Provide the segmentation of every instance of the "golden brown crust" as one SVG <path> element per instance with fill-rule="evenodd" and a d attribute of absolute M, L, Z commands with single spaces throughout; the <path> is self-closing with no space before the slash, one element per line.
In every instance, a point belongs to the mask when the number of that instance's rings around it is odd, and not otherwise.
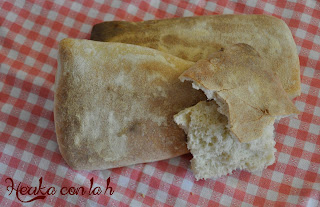
<path fill-rule="evenodd" d="M 85 169 L 90 170 L 104 169 L 171 158 L 177 156 L 188 153 L 184 132 L 173 121 L 173 115 L 185 108 L 193 105 L 201 100 L 205 100 L 205 96 L 200 92 L 195 90 L 187 83 L 181 83 L 178 78 L 183 71 L 190 67 L 193 63 L 149 48 L 119 43 L 106 43 L 83 40 L 65 39 L 60 42 L 59 49 L 59 69 L 56 76 L 55 106 L 54 110 L 57 138 L 61 153 L 68 164 L 73 168 L 79 170 Z"/>
<path fill-rule="evenodd" d="M 206 60 L 200 60 L 189 69 L 182 73 L 180 77 L 183 80 L 191 80 L 196 83 L 198 87 L 206 91 L 210 91 L 215 92 L 215 98 L 218 103 L 222 104 L 227 103 L 227 108 L 226 112 L 229 119 L 230 131 L 242 142 L 247 142 L 261 137 L 265 129 L 268 125 L 273 124 L 276 117 L 283 116 L 287 116 L 293 114 L 298 114 L 299 112 L 291 101 L 282 87 L 278 78 L 271 72 L 267 68 L 266 60 L 256 51 L 250 46 L 246 44 L 236 44 L 213 54 Z"/>
<path fill-rule="evenodd" d="M 205 16 L 146 21 L 142 22 L 133 22 L 115 21 L 96 24 L 93 28 L 91 35 L 91 40 L 114 42 L 120 42 L 139 45 L 156 49 L 190 61 L 196 61 L 207 58 L 208 55 L 230 45 L 238 43 L 245 43 L 250 45 L 256 49 L 262 56 L 269 60 L 271 70 L 276 73 L 289 97 L 292 98 L 299 96 L 301 91 L 300 84 L 300 72 L 299 61 L 294 41 L 290 31 L 286 24 L 281 20 L 274 17 L 263 15 L 215 15 L 211 16 Z"/>

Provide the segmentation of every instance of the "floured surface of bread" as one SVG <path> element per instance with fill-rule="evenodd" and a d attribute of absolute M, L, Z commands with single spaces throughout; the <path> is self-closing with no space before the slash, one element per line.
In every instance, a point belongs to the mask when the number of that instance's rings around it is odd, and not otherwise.
<path fill-rule="evenodd" d="M 260 139 L 263 135 L 265 127 L 274 123 L 275 118 L 300 113 L 298 111 L 283 89 L 279 80 L 268 68 L 265 59 L 259 55 L 257 51 L 249 45 L 240 43 L 230 46 L 221 51 L 214 53 L 207 59 L 201 60 L 187 70 L 183 72 L 180 78 L 182 81 L 187 80 L 193 81 L 193 86 L 197 89 L 202 89 L 209 99 L 213 99 L 221 106 L 219 111 L 228 117 L 230 131 L 242 142 L 248 142 L 255 139 Z"/>
<path fill-rule="evenodd" d="M 273 124 L 268 125 L 265 129 L 262 139 L 256 140 L 246 143 L 242 143 L 231 135 L 229 129 L 226 127 L 228 123 L 227 117 L 219 113 L 217 104 L 213 101 L 208 102 L 202 101 L 196 105 L 188 108 L 180 112 L 174 116 L 174 120 L 180 127 L 184 129 L 188 137 L 187 144 L 194 158 L 191 161 L 191 168 L 194 173 L 197 180 L 211 178 L 215 178 L 232 173 L 233 170 L 240 169 L 251 171 L 261 170 L 274 163 L 275 143 L 273 137 Z"/>
<path fill-rule="evenodd" d="M 158 20 L 139 22 L 114 21 L 101 23 L 94 26 L 91 35 L 91 40 L 114 42 L 120 42 L 134 44 L 148 47 L 156 49 L 190 61 L 197 61 L 201 59 L 206 59 L 210 54 L 237 43 L 245 43 L 253 47 L 264 57 L 269 61 L 265 64 L 270 64 L 270 70 L 277 74 L 285 90 L 291 99 L 301 94 L 300 81 L 300 69 L 298 56 L 295 44 L 291 33 L 285 22 L 280 19 L 271 16 L 263 15 L 213 15 L 211 16 L 204 16 Z"/>
<path fill-rule="evenodd" d="M 173 122 L 173 115 L 185 108 L 193 105 L 206 97 L 199 91 L 193 90 L 189 83 L 181 83 L 178 78 L 183 71 L 190 67 L 193 63 L 149 48 L 119 43 L 107 43 L 84 40 L 65 39 L 60 42 L 59 49 L 59 68 L 56 76 L 55 109 L 55 119 L 57 138 L 60 150 L 67 163 L 75 169 L 86 169 L 90 170 L 110 168 L 170 158 L 188 153 L 184 132 Z"/>

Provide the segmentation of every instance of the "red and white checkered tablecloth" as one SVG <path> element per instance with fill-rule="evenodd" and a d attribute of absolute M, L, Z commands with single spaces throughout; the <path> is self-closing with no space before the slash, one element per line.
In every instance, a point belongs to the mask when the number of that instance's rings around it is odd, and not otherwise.
<path fill-rule="evenodd" d="M 239 1 L 239 3 L 222 0 L 211 2 L 200 0 L 183 1 L 171 0 L 122 1 L 115 0 L 107 2 L 86 0 L 81 1 L 0 0 L 0 180 L 0 206 L 185 206 L 320 206 L 320 49 L 320 2 L 315 0 L 301 1 Z M 268 14 L 282 19 L 287 23 L 292 33 L 298 49 L 301 67 L 302 95 L 293 101 L 301 113 L 298 118 L 284 118 L 275 124 L 276 156 L 276 163 L 260 173 L 249 173 L 245 171 L 236 171 L 231 175 L 204 181 L 196 181 L 190 169 L 191 154 L 168 160 L 101 171 L 77 171 L 70 169 L 61 156 L 58 147 L 54 128 L 53 109 L 54 83 L 57 64 L 58 42 L 67 37 L 88 39 L 93 25 L 102 21 L 115 20 L 136 21 L 198 15 L 231 14 Z M 42 180 L 42 189 L 34 195 L 23 195 L 27 192 L 32 193 Z M 102 191 L 109 185 L 115 192 L 110 196 L 110 188 L 99 195 L 99 186 Z M 36 197 L 37 200 L 26 203 L 22 202 Z M 78 191 L 73 191 L 81 187 L 86 191 Z M 40 198 L 42 191 L 45 197 Z M 52 191 L 46 192 L 50 187 Z"/>

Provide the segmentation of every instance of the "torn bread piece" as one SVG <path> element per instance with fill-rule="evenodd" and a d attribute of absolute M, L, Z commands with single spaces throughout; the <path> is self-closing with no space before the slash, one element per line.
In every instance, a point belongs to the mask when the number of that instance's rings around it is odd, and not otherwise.
<path fill-rule="evenodd" d="M 246 44 L 241 43 L 230 46 L 221 51 L 214 53 L 207 59 L 201 60 L 184 72 L 179 77 L 181 81 L 193 81 L 193 87 L 204 91 L 209 100 L 213 99 L 218 103 L 219 107 L 218 111 L 228 117 L 228 126 L 232 134 L 238 138 L 240 142 L 248 142 L 257 139 L 262 138 L 266 127 L 273 125 L 275 119 L 299 113 L 299 112 L 289 98 L 282 87 L 280 82 L 276 75 L 269 71 L 266 67 L 265 61 L 254 48 Z"/>
<path fill-rule="evenodd" d="M 121 43 L 109 43 L 86 40 L 64 39 L 59 43 L 58 69 L 55 82 L 54 116 L 57 139 L 62 156 L 71 167 L 78 170 L 93 170 L 113 168 L 139 163 L 149 162 L 166 159 L 189 153 L 186 144 L 185 133 L 174 122 L 172 118 L 174 114 L 207 98 L 201 91 L 194 90 L 190 84 L 179 81 L 178 77 L 185 70 L 191 67 L 194 63 L 153 49 Z"/>
<path fill-rule="evenodd" d="M 187 145 L 193 156 L 191 163 L 191 168 L 197 180 L 211 178 L 215 178 L 232 173 L 232 171 L 237 169 L 250 171 L 249 172 L 261 170 L 274 163 L 275 159 L 274 153 L 277 150 L 274 148 L 275 142 L 273 138 L 273 124 L 269 125 L 265 128 L 261 139 L 251 141 L 246 143 L 242 143 L 236 138 L 230 134 L 230 131 L 227 127 L 228 122 L 227 117 L 218 112 L 218 105 L 213 101 L 202 101 L 194 106 L 185 109 L 174 116 L 174 121 L 182 128 L 183 128 L 188 137 Z"/>

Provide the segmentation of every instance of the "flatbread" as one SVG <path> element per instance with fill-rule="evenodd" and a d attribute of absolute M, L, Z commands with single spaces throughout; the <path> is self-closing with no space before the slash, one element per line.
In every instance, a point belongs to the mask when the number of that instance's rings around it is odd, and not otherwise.
<path fill-rule="evenodd" d="M 158 20 L 139 22 L 111 21 L 94 25 L 91 35 L 91 40 L 113 42 L 120 42 L 144 46 L 156 49 L 190 61 L 196 61 L 207 58 L 210 54 L 237 43 L 245 43 L 253 47 L 267 60 L 266 64 L 270 64 L 270 69 L 279 77 L 283 87 L 291 99 L 301 94 L 300 79 L 300 72 L 299 61 L 295 44 L 291 33 L 285 22 L 280 19 L 271 16 L 263 15 L 214 15 L 212 16 L 204 16 Z"/>
<path fill-rule="evenodd" d="M 202 89 L 209 99 L 215 99 L 220 106 L 220 112 L 228 117 L 228 126 L 231 132 L 238 138 L 240 142 L 248 142 L 260 138 L 263 134 L 268 125 L 273 125 L 276 118 L 297 114 L 300 114 L 282 87 L 279 78 L 267 69 L 266 60 L 252 47 L 246 44 L 241 43 L 230 46 L 221 51 L 214 53 L 207 59 L 200 60 L 190 68 L 182 73 L 180 77 L 182 81 L 188 80 L 193 82 L 195 88 Z"/>
<path fill-rule="evenodd" d="M 190 84 L 180 82 L 178 78 L 183 71 L 190 67 L 194 63 L 148 48 L 120 43 L 108 43 L 85 40 L 65 39 L 60 42 L 59 49 L 59 67 L 56 77 L 56 88 L 54 102 L 54 111 L 57 139 L 62 156 L 71 167 L 78 170 L 94 170 L 111 168 L 166 159 L 188 153 L 185 134 L 173 121 L 173 115 L 184 109 L 193 105 L 200 101 L 205 100 L 205 96 L 200 92 L 193 89 Z"/>

